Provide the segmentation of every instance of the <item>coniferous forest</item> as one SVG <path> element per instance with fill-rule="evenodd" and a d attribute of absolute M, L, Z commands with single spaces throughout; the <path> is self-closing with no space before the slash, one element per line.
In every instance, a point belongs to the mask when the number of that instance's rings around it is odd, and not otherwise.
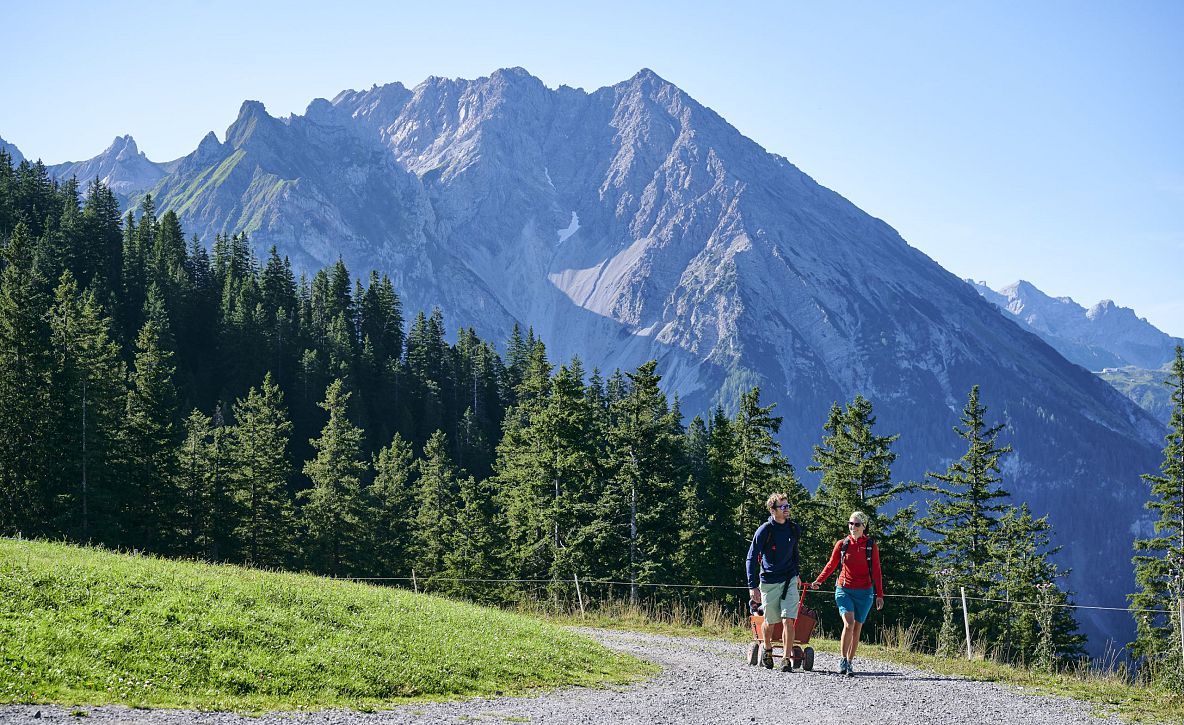
<path fill-rule="evenodd" d="M 887 594 L 888 606 L 868 626 L 918 625 L 933 648 L 950 650 L 962 640 L 950 599 L 960 586 L 981 600 L 970 620 L 975 639 L 1003 658 L 1054 665 L 1083 653 L 1064 582 L 1052 561 L 1051 525 L 1009 497 L 1000 467 L 1011 449 L 996 442 L 1002 426 L 991 417 L 989 390 L 972 389 L 949 434 L 961 437 L 966 456 L 917 483 L 893 478 L 897 432 L 877 430 L 872 400 L 837 401 L 819 428 L 811 461 L 788 461 L 777 443 L 781 420 L 755 387 L 742 396 L 737 410 L 686 411 L 660 388 L 662 372 L 653 361 L 631 371 L 586 369 L 579 359 L 553 360 L 529 327 L 503 340 L 484 340 L 472 329 L 449 330 L 442 311 L 403 310 L 398 289 L 386 275 L 336 265 L 299 277 L 275 249 L 259 259 L 245 234 L 187 239 L 173 211 L 158 214 L 149 195 L 127 214 L 102 183 L 53 182 L 40 162 L 14 165 L 0 154 L 0 491 L 0 534 L 66 540 L 171 556 L 360 577 L 415 577 L 418 588 L 502 605 L 524 599 L 573 600 L 573 576 L 586 583 L 585 597 L 742 606 L 745 553 L 770 491 L 785 491 L 803 531 L 803 576 L 819 573 L 852 510 L 866 511 L 882 551 Z M 813 494 L 797 478 L 802 467 L 821 476 Z"/>

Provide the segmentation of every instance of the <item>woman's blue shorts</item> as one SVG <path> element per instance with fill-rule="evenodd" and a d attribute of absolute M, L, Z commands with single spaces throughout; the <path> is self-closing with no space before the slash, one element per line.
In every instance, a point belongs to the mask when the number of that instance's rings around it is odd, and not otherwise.
<path fill-rule="evenodd" d="M 874 602 L 874 588 L 858 589 L 846 588 L 837 586 L 835 592 L 835 600 L 841 615 L 847 612 L 853 613 L 857 622 L 864 623 Z"/>

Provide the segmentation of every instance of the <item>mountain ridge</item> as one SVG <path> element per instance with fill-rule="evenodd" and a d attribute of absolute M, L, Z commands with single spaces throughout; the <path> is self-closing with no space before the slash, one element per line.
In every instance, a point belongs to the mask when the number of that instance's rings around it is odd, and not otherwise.
<path fill-rule="evenodd" d="M 630 369 L 657 358 L 667 392 L 680 395 L 683 411 L 706 412 L 716 404 L 733 407 L 740 393 L 756 383 L 785 421 L 780 440 L 802 476 L 831 404 L 862 394 L 874 401 L 882 430 L 902 433 L 896 476 L 916 480 L 962 455 L 951 430 L 971 385 L 980 384 L 991 417 L 1009 423 L 1008 434 L 1018 445 L 1005 470 L 1013 495 L 1076 534 L 1060 558 L 1078 591 L 1130 591 L 1131 538 L 1149 525 L 1139 473 L 1157 470 L 1163 428 L 1147 413 L 1010 319 L 893 230 L 728 124 L 726 120 L 650 70 L 597 90 L 547 87 L 523 69 L 503 69 L 474 80 L 431 77 L 410 89 L 396 82 L 310 102 L 305 114 L 275 120 L 258 102 L 245 102 L 221 143 L 208 136 L 150 188 L 160 211 L 176 210 L 186 231 L 210 243 L 214 235 L 246 231 L 260 250 L 275 244 L 297 270 L 311 271 L 341 259 L 358 274 L 373 268 L 390 274 L 408 310 L 440 306 L 453 326 L 474 327 L 484 338 L 505 339 L 513 323 L 534 327 L 556 362 L 581 354 L 591 367 Z M 1131 628 L 1091 613 L 1082 622 L 1093 636 Z"/>
<path fill-rule="evenodd" d="M 1039 335 L 1072 361 L 1095 372 L 1106 368 L 1131 366 L 1142 369 L 1158 369 L 1173 359 L 1175 346 L 1184 343 L 1184 339 L 1172 336 L 1160 330 L 1132 309 L 1123 307 L 1108 299 L 1102 300 L 1087 309 L 1069 297 L 1051 297 L 1027 280 L 1021 280 L 993 291 L 985 282 L 965 280 L 984 297 L 1011 315 L 1019 322 Z"/>

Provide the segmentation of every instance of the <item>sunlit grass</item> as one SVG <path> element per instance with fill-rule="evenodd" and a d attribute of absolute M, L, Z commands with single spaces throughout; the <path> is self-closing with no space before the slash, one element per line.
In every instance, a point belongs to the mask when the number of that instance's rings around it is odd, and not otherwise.
<path fill-rule="evenodd" d="M 318 577 L 125 555 L 65 545 L 0 539 L 0 703 L 122 704 L 244 711 L 337 707 L 368 709 L 411 700 L 520 693 L 543 686 L 622 684 L 654 671 L 654 666 L 609 649 L 545 620 L 404 591 Z"/>

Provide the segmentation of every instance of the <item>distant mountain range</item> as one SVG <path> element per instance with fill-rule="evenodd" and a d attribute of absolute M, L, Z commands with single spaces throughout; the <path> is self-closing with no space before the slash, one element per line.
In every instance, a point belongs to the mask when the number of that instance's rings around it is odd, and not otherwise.
<path fill-rule="evenodd" d="M 186 230 L 210 243 L 214 234 L 247 231 L 260 251 L 274 244 L 298 269 L 313 270 L 342 258 L 356 275 L 374 268 L 390 273 L 409 311 L 441 306 L 451 327 L 472 325 L 482 337 L 504 341 L 514 323 L 534 326 L 555 362 L 580 354 L 588 367 L 631 369 L 652 357 L 687 415 L 735 404 L 741 392 L 756 384 L 784 419 L 781 442 L 803 478 L 831 405 L 862 393 L 874 402 L 881 432 L 900 432 L 897 478 L 918 480 L 964 453 L 952 430 L 972 385 L 979 384 L 992 420 L 1005 421 L 1016 452 L 1006 460 L 1005 486 L 1056 524 L 1061 564 L 1074 569 L 1070 585 L 1083 603 L 1121 606 L 1134 586 L 1130 564 L 1134 534 L 1151 530 L 1140 473 L 1158 470 L 1164 429 L 1148 413 L 1003 315 L 963 282 L 904 241 L 896 231 L 752 141 L 711 110 L 649 70 L 594 92 L 563 86 L 553 90 L 519 67 L 474 80 L 430 78 L 411 89 L 397 83 L 315 100 L 302 115 L 274 119 L 259 102 L 246 101 L 221 141 L 210 133 L 191 154 L 151 171 L 125 143 L 108 167 L 130 196 L 150 190 L 160 210 L 174 209 Z M 1129 615 L 1084 610 L 1078 614 L 1096 649 L 1109 636 L 1123 643 L 1133 630 Z"/>
<path fill-rule="evenodd" d="M 1128 308 L 1118 306 L 1112 300 L 1103 300 L 1087 310 L 1069 297 L 1051 297 L 1028 282 L 1023 280 L 994 291 L 983 282 L 966 280 L 986 299 L 1008 313 L 1023 327 L 1038 335 L 1069 360 L 1095 372 L 1165 424 L 1170 414 L 1169 390 L 1163 383 L 1176 346 L 1184 344 L 1184 340 L 1166 334 Z"/>
<path fill-rule="evenodd" d="M 1068 359 L 1092 371 L 1129 366 L 1147 369 L 1159 368 L 1173 359 L 1175 346 L 1184 343 L 1184 339 L 1172 337 L 1158 329 L 1131 309 L 1119 306 L 1110 300 L 1102 300 L 1087 310 L 1069 297 L 1050 297 L 1029 282 L 1022 280 L 995 291 L 982 282 L 966 280 L 985 298 L 1011 314 L 1028 329 L 1040 336 Z"/>

